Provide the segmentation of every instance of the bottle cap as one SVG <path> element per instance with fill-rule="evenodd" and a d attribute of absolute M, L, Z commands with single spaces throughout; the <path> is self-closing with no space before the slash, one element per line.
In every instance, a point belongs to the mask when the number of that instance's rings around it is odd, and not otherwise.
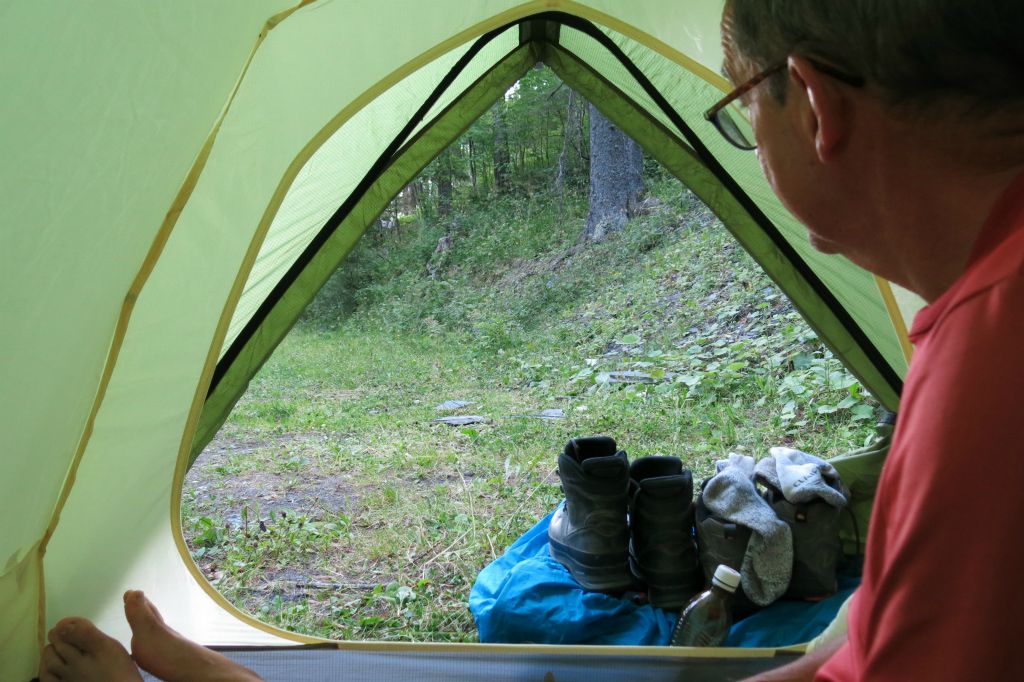
<path fill-rule="evenodd" d="M 740 584 L 741 574 L 725 564 L 721 564 L 716 569 L 713 577 L 712 584 L 721 588 L 731 593 L 735 591 Z"/>

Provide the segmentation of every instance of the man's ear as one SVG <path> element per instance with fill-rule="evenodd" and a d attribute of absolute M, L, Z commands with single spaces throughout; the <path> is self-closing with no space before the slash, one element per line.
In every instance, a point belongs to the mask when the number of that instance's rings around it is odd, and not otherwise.
<path fill-rule="evenodd" d="M 846 142 L 850 131 L 849 102 L 836 81 L 822 73 L 803 57 L 792 55 L 788 59 L 787 69 L 791 81 L 790 86 L 800 89 L 795 95 L 801 97 L 801 123 L 804 133 L 813 139 L 817 158 L 822 162 L 830 161 L 837 152 L 841 151 Z"/>

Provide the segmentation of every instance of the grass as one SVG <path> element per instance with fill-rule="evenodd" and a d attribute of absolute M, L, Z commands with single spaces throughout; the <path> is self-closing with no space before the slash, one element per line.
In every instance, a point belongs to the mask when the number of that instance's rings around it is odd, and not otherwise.
<path fill-rule="evenodd" d="M 422 225 L 401 244 L 369 236 L 257 376 L 216 439 L 188 475 L 182 521 L 195 558 L 216 587 L 241 608 L 283 628 L 331 638 L 418 641 L 476 641 L 475 626 L 465 604 L 476 574 L 560 501 L 555 459 L 566 439 L 604 433 L 615 437 L 631 458 L 657 454 L 678 455 L 700 480 L 712 474 L 715 460 L 734 450 L 761 457 L 771 445 L 788 444 L 827 457 L 859 446 L 870 436 L 874 404 L 711 215 L 675 183 L 662 179 L 652 187 L 661 204 L 619 236 L 584 249 L 574 241 L 584 215 L 578 203 L 562 210 L 551 200 L 504 199 L 466 213 L 449 226 L 455 245 L 446 253 L 434 254 L 438 225 Z M 472 402 L 454 413 L 484 416 L 487 422 L 457 428 L 436 422 L 438 404 L 450 398 Z M 565 418 L 544 420 L 522 416 L 559 408 Z M 641 383 L 616 383 L 619 372 L 631 372 Z"/>

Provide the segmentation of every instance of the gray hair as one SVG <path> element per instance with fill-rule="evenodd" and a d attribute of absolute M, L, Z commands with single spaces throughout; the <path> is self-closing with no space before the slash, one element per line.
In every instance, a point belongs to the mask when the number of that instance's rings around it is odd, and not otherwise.
<path fill-rule="evenodd" d="M 920 112 L 935 107 L 960 114 L 988 114 L 1024 106 L 1024 0 L 728 0 L 723 28 L 738 56 L 764 69 L 794 54 L 814 58 L 867 81 L 889 106 Z M 783 102 L 787 79 L 780 73 L 767 83 L 774 95 Z"/>

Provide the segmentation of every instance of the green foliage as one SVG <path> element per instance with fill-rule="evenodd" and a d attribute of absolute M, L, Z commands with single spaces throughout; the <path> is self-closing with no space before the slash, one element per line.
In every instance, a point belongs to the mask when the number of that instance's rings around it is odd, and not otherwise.
<path fill-rule="evenodd" d="M 314 521 L 303 515 L 287 510 L 270 513 L 264 521 L 258 506 L 252 510 L 246 505 L 241 511 L 240 520 L 234 524 L 207 516 L 190 514 L 187 508 L 183 516 L 184 532 L 198 548 L 193 554 L 217 562 L 221 574 L 216 581 L 227 585 L 259 572 L 268 566 L 297 563 L 308 557 L 327 550 L 331 544 L 349 536 L 349 519 L 342 514 Z"/>
<path fill-rule="evenodd" d="M 181 521 L 193 555 L 211 581 L 236 605 L 284 628 L 334 638 L 422 641 L 473 641 L 477 635 L 465 601 L 477 573 L 559 502 L 555 458 L 566 439 L 583 434 L 612 434 L 633 458 L 652 454 L 679 455 L 700 481 L 729 450 L 758 455 L 781 443 L 827 457 L 858 447 L 868 438 L 876 405 L 704 206 L 655 164 L 647 168 L 648 211 L 598 245 L 578 243 L 586 215 L 586 197 L 578 190 L 559 196 L 552 187 L 567 91 L 544 69 L 531 71 L 500 105 L 520 196 L 491 193 L 494 116 L 487 115 L 421 177 L 415 214 L 389 208 L 392 227 L 373 226 L 253 381 L 216 439 L 188 476 Z M 487 422 L 457 428 L 435 423 L 436 405 L 451 398 L 473 402 L 459 414 L 484 415 Z M 451 212 L 440 211 L 438 183 L 449 171 L 454 179 Z M 527 416 L 555 407 L 562 418 L 540 419 Z"/>
<path fill-rule="evenodd" d="M 283 627 L 327 637 L 420 641 L 473 641 L 476 632 L 464 604 L 476 573 L 557 503 L 556 454 L 566 439 L 584 433 L 613 435 L 632 457 L 663 453 L 681 456 L 699 480 L 711 474 L 715 460 L 734 450 L 759 456 L 774 444 L 787 444 L 824 456 L 857 448 L 869 437 L 875 404 L 707 211 L 673 181 L 655 175 L 650 184 L 657 208 L 605 242 L 583 248 L 575 242 L 583 206 L 540 193 L 526 200 L 509 196 L 454 214 L 453 244 L 440 260 L 410 228 L 405 242 L 365 240 L 354 255 L 366 284 L 348 293 L 343 306 L 327 300 L 289 335 L 252 383 L 224 428 L 225 453 L 211 465 L 207 483 L 216 493 L 188 498 L 182 522 L 196 559 L 219 588 L 239 606 Z M 344 481 L 347 502 L 328 503 L 333 487 L 294 511 L 269 510 L 262 498 L 284 499 L 330 481 Z M 437 403 L 456 398 L 474 402 L 464 413 L 485 415 L 490 421 L 458 429 L 433 423 Z M 563 419 L 543 420 L 519 416 L 554 407 L 564 410 Z M 230 446 L 258 442 L 244 456 Z M 367 251 L 388 248 L 388 261 Z M 418 230 L 440 229 L 424 220 Z"/>

